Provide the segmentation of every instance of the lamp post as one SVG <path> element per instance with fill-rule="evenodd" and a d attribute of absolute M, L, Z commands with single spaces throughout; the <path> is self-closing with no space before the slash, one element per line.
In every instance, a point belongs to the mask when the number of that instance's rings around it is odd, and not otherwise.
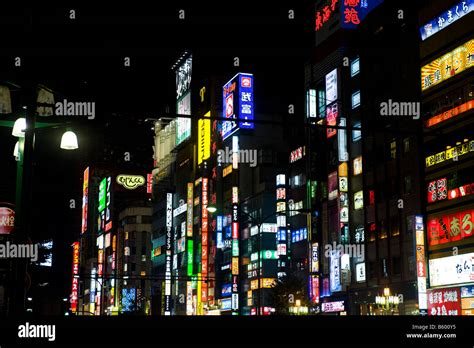
<path fill-rule="evenodd" d="M 31 210 L 32 187 L 32 168 L 35 138 L 35 130 L 38 128 L 55 128 L 67 125 L 63 123 L 50 123 L 36 122 L 36 100 L 34 100 L 29 107 L 23 106 L 25 117 L 21 117 L 14 121 L 4 121 L 0 122 L 0 126 L 12 128 L 12 136 L 19 138 L 15 145 L 14 156 L 17 162 L 16 188 L 15 197 L 15 227 L 12 237 L 14 243 L 19 244 L 26 244 L 31 236 L 29 234 L 31 221 L 28 217 Z M 17 258 L 12 265 L 11 282 L 8 306 L 8 312 L 12 314 L 21 315 L 25 312 L 25 299 L 26 291 L 25 278 L 27 274 L 28 263 L 27 259 Z M 78 148 L 77 137 L 72 131 L 68 131 L 63 136 L 60 147 L 63 149 L 73 150 Z M 34 92 L 31 96 L 37 96 Z"/>
<path fill-rule="evenodd" d="M 394 310 L 398 307 L 399 303 L 399 299 L 397 295 L 391 295 L 390 291 L 389 287 L 385 288 L 384 289 L 383 295 L 377 295 L 375 299 L 375 303 L 377 304 L 378 308 L 382 310 L 383 312 L 384 313 L 389 312 L 393 315 Z"/>

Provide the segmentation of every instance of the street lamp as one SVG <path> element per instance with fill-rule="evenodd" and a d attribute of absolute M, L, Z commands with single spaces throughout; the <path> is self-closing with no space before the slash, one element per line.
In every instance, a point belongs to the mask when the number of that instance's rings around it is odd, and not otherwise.
<path fill-rule="evenodd" d="M 397 308 L 399 304 L 399 299 L 397 295 L 392 295 L 390 294 L 390 290 L 387 286 L 387 288 L 384 288 L 383 295 L 377 295 L 375 299 L 375 303 L 377 304 L 378 308 L 382 310 L 384 313 L 390 311 L 393 315 L 393 313 Z"/>
<path fill-rule="evenodd" d="M 24 118 L 18 118 L 15 122 L 12 131 L 12 135 L 16 137 L 23 138 L 24 138 L 25 134 L 26 126 L 26 119 Z"/>
<path fill-rule="evenodd" d="M 15 243 L 23 243 L 29 238 L 28 234 L 30 221 L 25 213 L 30 209 L 32 182 L 32 165 L 33 161 L 32 154 L 34 150 L 35 134 L 35 128 L 41 128 L 64 127 L 65 125 L 61 123 L 50 123 L 36 122 L 36 115 L 33 111 L 35 107 L 29 108 L 23 107 L 26 117 L 19 117 L 16 121 L 0 120 L 0 126 L 5 127 L 12 128 L 12 135 L 18 138 L 13 152 L 17 165 L 16 187 L 15 210 L 16 218 L 13 236 Z M 12 268 L 11 275 L 12 291 L 9 297 L 9 312 L 17 314 L 23 314 L 25 309 L 25 288 L 24 281 L 28 265 L 26 260 L 17 259 Z M 74 133 L 68 130 L 63 136 L 61 142 L 61 148 L 71 150 L 78 149 L 77 137 Z"/>
<path fill-rule="evenodd" d="M 207 206 L 207 211 L 210 213 L 215 213 L 217 210 L 218 209 L 214 206 L 211 205 Z"/>
<path fill-rule="evenodd" d="M 63 135 L 61 139 L 60 149 L 70 150 L 74 150 L 78 148 L 78 143 L 76 134 L 74 132 L 67 130 Z"/>

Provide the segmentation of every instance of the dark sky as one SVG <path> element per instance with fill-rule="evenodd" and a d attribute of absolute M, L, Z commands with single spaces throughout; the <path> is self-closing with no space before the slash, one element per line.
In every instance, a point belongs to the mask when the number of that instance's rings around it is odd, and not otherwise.
<path fill-rule="evenodd" d="M 122 142 L 124 132 L 129 135 L 130 148 L 149 147 L 150 169 L 152 164 L 151 156 L 152 132 L 135 120 L 159 116 L 167 104 L 173 103 L 175 96 L 175 81 L 171 66 L 186 48 L 192 52 L 195 65 L 200 67 L 199 74 L 218 73 L 231 77 L 238 71 L 255 73 L 257 103 L 260 112 L 286 112 L 288 103 L 299 105 L 302 113 L 304 63 L 313 37 L 310 2 L 297 1 L 277 2 L 209 2 L 204 5 L 202 1 L 184 2 L 170 1 L 168 6 L 158 2 L 117 2 L 102 8 L 95 5 L 51 8 L 39 3 L 30 8 L 8 7 L 3 1 L 0 6 L 0 28 L 2 35 L 0 51 L 0 82 L 9 81 L 21 87 L 11 93 L 15 108 L 21 107 L 22 87 L 27 81 L 44 84 L 67 99 L 95 101 L 98 115 L 94 121 L 81 121 L 73 126 L 79 138 L 80 150 L 69 152 L 58 149 L 62 130 L 39 130 L 36 135 L 33 204 L 33 231 L 37 239 L 53 237 L 55 241 L 54 267 L 59 288 L 64 285 L 66 294 L 69 287 L 69 273 L 63 269 L 69 270 L 71 249 L 70 245 L 79 233 L 82 170 L 103 149 L 100 140 L 105 132 L 117 132 L 107 135 Z M 16 164 L 12 155 L 15 142 L 10 129 L 0 127 L 0 156 L 1 162 L 0 183 L 0 201 L 13 201 L 14 196 Z M 124 129 L 105 128 L 106 122 L 124 122 L 129 117 L 134 117 L 133 125 Z M 69 210 L 69 199 L 77 199 L 77 210 Z M 22 57 L 22 67 L 14 67 L 13 63 L 16 56 Z M 239 56 L 241 65 L 238 69 L 232 65 L 234 56 Z M 131 67 L 123 67 L 123 57 L 131 57 Z M 295 20 L 288 20 L 288 9 L 295 9 Z M 69 9 L 76 9 L 76 20 L 69 19 Z M 181 9 L 185 9 L 185 20 L 180 20 L 177 13 Z M 117 114 L 117 121 L 110 117 Z"/>

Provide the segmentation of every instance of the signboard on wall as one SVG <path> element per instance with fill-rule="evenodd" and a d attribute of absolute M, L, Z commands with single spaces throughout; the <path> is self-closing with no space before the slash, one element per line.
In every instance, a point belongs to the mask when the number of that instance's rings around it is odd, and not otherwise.
<path fill-rule="evenodd" d="M 474 209 L 470 209 L 450 214 L 445 214 L 428 218 L 428 240 L 430 246 L 448 243 L 462 240 L 474 236 Z"/>
<path fill-rule="evenodd" d="M 326 106 L 332 103 L 337 100 L 338 96 L 338 83 L 337 72 L 337 68 L 326 74 L 325 81 L 326 79 Z"/>
<path fill-rule="evenodd" d="M 208 112 L 204 115 L 204 119 L 199 119 L 198 122 L 198 158 L 197 163 L 200 164 L 205 160 L 206 160 L 210 157 L 211 139 L 211 122 L 209 118 L 210 116 L 210 112 Z"/>
<path fill-rule="evenodd" d="M 461 45 L 444 55 L 432 61 L 421 68 L 421 78 L 422 92 L 440 83 L 445 81 L 458 74 L 474 66 L 474 38 Z"/>
<path fill-rule="evenodd" d="M 176 71 L 176 97 L 177 101 L 176 108 L 177 115 L 191 115 L 191 88 L 192 66 L 192 55 L 183 61 Z M 178 117 L 176 121 L 176 145 L 178 145 L 191 136 L 191 118 L 180 118 Z"/>
<path fill-rule="evenodd" d="M 223 117 L 230 119 L 236 119 L 234 118 L 249 120 L 249 121 L 254 119 L 254 96 L 253 91 L 254 79 L 252 74 L 244 73 L 238 73 L 229 81 L 223 86 Z M 254 129 L 254 123 L 245 121 L 238 124 L 234 121 L 223 121 L 221 132 L 222 139 L 226 139 L 228 137 L 240 128 Z"/>
<path fill-rule="evenodd" d="M 15 211 L 9 207 L 5 206 L 0 206 L 0 235 L 5 235 L 9 234 L 13 231 L 15 224 Z"/>
<path fill-rule="evenodd" d="M 474 10 L 474 0 L 462 0 L 456 4 L 429 21 L 420 28 L 421 37 L 423 41 L 439 32 L 444 29 L 451 24 L 455 22 Z"/>
<path fill-rule="evenodd" d="M 439 315 L 449 315 L 447 316 L 456 315 L 461 315 L 461 301 L 460 290 L 457 286 L 456 288 L 429 289 L 427 290 L 428 296 L 428 313 L 430 316 Z"/>
<path fill-rule="evenodd" d="M 430 282 L 431 286 L 440 286 L 451 285 L 474 282 L 474 253 L 469 253 L 460 255 L 453 256 L 434 259 L 429 260 L 429 268 Z"/>

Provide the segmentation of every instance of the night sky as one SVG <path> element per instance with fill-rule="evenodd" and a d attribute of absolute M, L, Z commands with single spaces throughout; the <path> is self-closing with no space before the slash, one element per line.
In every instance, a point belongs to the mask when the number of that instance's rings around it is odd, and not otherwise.
<path fill-rule="evenodd" d="M 239 71 L 254 73 L 256 82 L 256 106 L 259 113 L 287 113 L 288 104 L 296 104 L 296 113 L 303 114 L 304 83 L 304 64 L 312 42 L 311 4 L 303 2 L 259 2 L 257 9 L 255 2 L 223 2 L 217 7 L 213 1 L 205 5 L 200 2 L 173 2 L 165 8 L 160 2 L 116 3 L 108 7 L 78 6 L 51 8 L 38 4 L 29 8 L 7 8 L 3 2 L 0 6 L 0 27 L 2 34 L 0 53 L 0 78 L 2 83 L 9 82 L 21 87 L 11 90 L 14 112 L 18 112 L 24 97 L 21 86 L 27 81 L 43 84 L 69 100 L 96 102 L 96 119 L 89 121 L 82 119 L 73 121 L 73 128 L 79 138 L 79 150 L 68 152 L 58 148 L 63 130 L 57 129 L 40 130 L 36 134 L 32 228 L 34 242 L 53 237 L 55 245 L 51 281 L 57 289 L 57 297 L 66 297 L 70 290 L 71 244 L 80 232 L 80 212 L 83 168 L 103 154 L 104 140 L 133 152 L 138 150 L 141 156 L 148 159 L 148 163 L 137 163 L 142 167 L 152 168 L 152 147 L 153 134 L 143 120 L 160 116 L 168 104 L 173 111 L 175 99 L 175 79 L 171 66 L 186 48 L 193 53 L 194 73 L 204 76 L 209 73 L 217 73 L 230 78 Z M 0 201 L 14 202 L 16 163 L 12 155 L 16 139 L 11 136 L 11 129 L 0 127 Z M 13 67 L 14 59 L 18 56 L 22 57 L 22 67 Z M 295 20 L 288 20 L 288 9 L 295 9 Z M 69 19 L 69 9 L 76 9 L 76 20 Z M 126 68 L 123 64 L 124 57 L 131 57 L 131 66 Z M 69 199 L 76 199 L 76 209 L 69 209 Z M 185 20 L 178 19 L 179 9 L 185 9 Z M 240 57 L 240 67 L 233 67 L 234 56 Z M 15 120 L 15 116 L 2 116 L 1 118 Z"/>

